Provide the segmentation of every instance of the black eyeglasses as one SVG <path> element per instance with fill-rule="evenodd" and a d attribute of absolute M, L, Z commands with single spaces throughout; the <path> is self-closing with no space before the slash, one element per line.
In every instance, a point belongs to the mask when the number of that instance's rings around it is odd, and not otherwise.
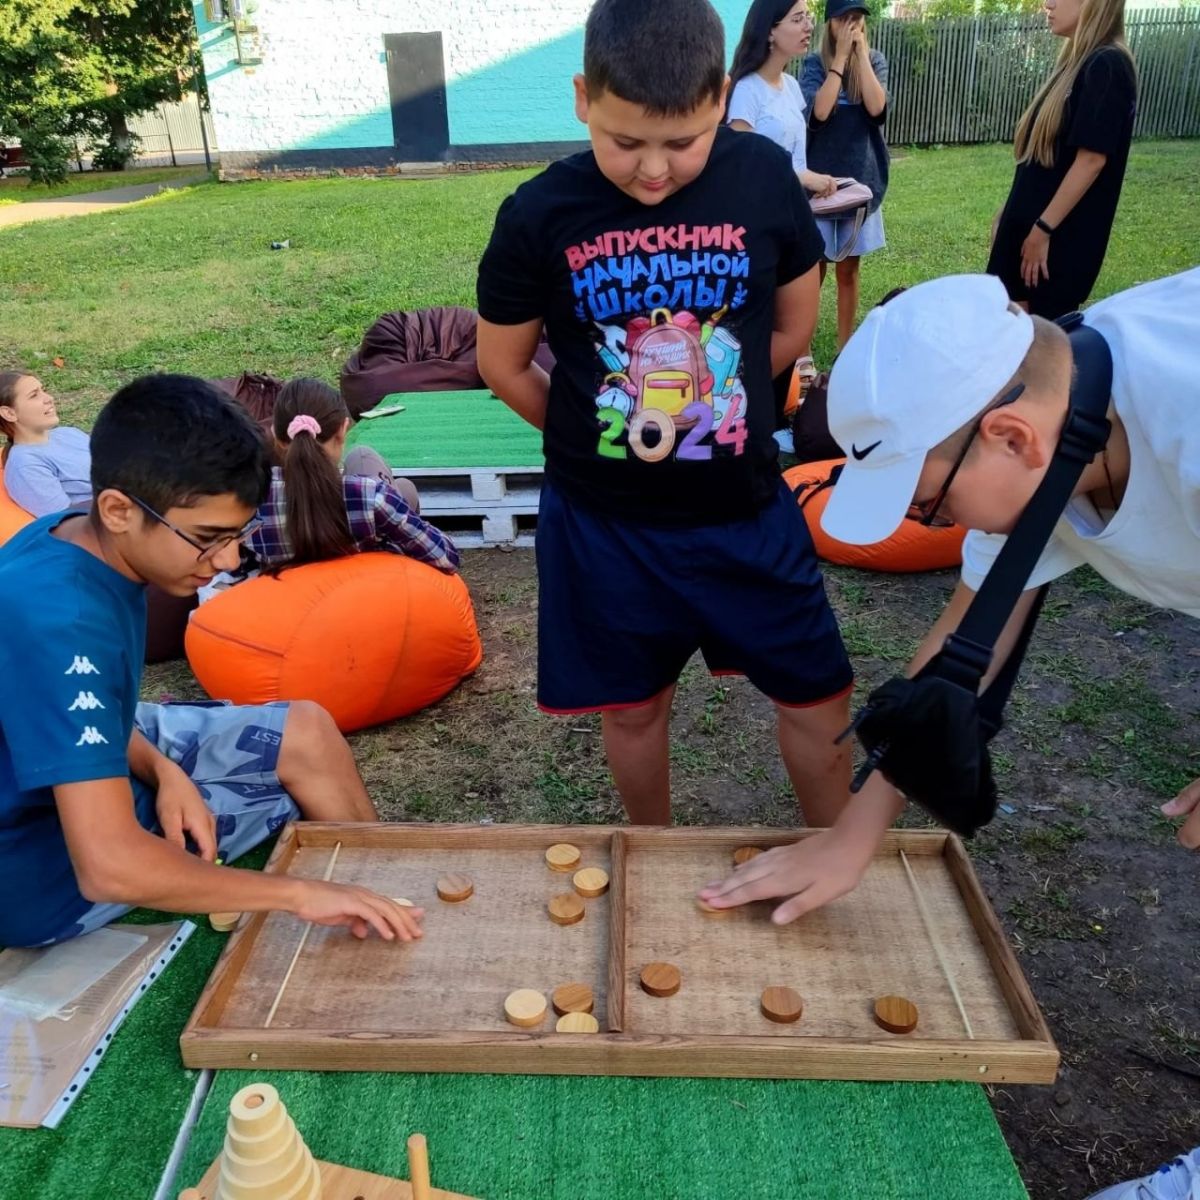
<path fill-rule="evenodd" d="M 983 420 L 990 412 L 1014 402 L 1025 391 L 1025 384 L 1019 383 L 986 408 L 976 420 L 969 435 L 938 492 L 930 501 L 911 503 L 905 519 L 914 520 L 927 527 L 946 528 L 954 524 L 954 520 L 939 515 L 939 511 L 946 501 L 949 491 L 973 444 L 981 429 Z"/>
<path fill-rule="evenodd" d="M 198 552 L 197 562 L 210 561 L 224 549 L 234 542 L 243 542 L 260 529 L 263 523 L 261 519 L 255 517 L 236 533 L 221 536 L 207 544 L 203 544 L 165 518 L 138 497 L 128 493 L 122 493 L 157 522 L 169 529 Z"/>

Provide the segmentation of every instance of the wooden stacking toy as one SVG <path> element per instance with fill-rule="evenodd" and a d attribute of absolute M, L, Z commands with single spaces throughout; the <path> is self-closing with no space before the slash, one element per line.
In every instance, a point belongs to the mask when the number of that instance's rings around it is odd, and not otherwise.
<path fill-rule="evenodd" d="M 321 1178 L 319 1169 L 274 1087 L 264 1083 L 255 1083 L 239 1091 L 231 1102 L 215 1200 L 321 1200 Z"/>

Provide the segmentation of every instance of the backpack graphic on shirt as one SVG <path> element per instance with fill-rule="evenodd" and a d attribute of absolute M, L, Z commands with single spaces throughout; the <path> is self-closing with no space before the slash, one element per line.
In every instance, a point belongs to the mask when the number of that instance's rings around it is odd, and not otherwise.
<path fill-rule="evenodd" d="M 700 324 L 692 314 L 682 312 L 673 317 L 668 309 L 655 309 L 649 320 L 638 318 L 630 322 L 627 332 L 629 363 L 627 373 L 635 398 L 635 411 L 655 410 L 669 415 L 678 429 L 689 428 L 696 423 L 696 416 L 681 416 L 688 405 L 698 402 L 712 406 L 713 376 L 700 341 Z"/>

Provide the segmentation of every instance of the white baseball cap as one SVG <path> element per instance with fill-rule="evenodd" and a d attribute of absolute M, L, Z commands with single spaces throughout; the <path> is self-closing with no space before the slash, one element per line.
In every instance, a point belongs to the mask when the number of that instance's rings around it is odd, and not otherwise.
<path fill-rule="evenodd" d="M 829 430 L 848 458 L 824 512 L 821 524 L 827 534 L 843 542 L 868 545 L 889 537 L 906 517 L 928 452 L 977 416 L 1015 374 L 1033 341 L 1034 325 L 1028 313 L 1010 310 L 1010 300 L 998 277 L 986 275 L 955 275 L 919 284 L 871 311 L 846 345 L 832 369 L 828 391 Z"/>

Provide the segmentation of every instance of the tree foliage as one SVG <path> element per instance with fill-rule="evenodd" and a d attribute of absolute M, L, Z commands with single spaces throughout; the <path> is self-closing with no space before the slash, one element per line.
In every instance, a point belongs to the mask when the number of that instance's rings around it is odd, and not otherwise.
<path fill-rule="evenodd" d="M 0 135 L 17 136 L 41 154 L 42 143 L 52 147 L 65 138 L 87 140 L 112 166 L 128 156 L 132 143 L 126 120 L 165 101 L 178 100 L 191 82 L 193 26 L 189 0 L 0 0 Z"/>

